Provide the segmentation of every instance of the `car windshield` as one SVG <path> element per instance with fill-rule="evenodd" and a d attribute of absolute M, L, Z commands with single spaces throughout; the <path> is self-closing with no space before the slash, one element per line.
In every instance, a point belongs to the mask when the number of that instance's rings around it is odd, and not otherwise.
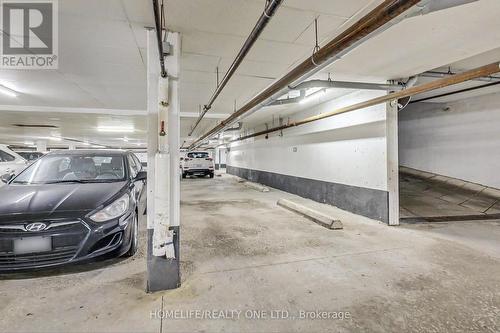
<path fill-rule="evenodd" d="M 125 174 L 124 160 L 122 156 L 118 155 L 70 155 L 48 155 L 39 159 L 12 180 L 12 184 L 38 184 L 61 183 L 84 182 L 108 182 L 124 180 Z"/>
<path fill-rule="evenodd" d="M 187 156 L 189 158 L 208 158 L 209 156 L 210 155 L 206 152 L 191 152 L 193 153 L 188 153 Z"/>

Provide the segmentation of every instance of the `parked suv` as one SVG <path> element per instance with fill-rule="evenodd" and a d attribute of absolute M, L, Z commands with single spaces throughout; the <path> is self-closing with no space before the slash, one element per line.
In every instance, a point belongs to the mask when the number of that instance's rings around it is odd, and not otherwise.
<path fill-rule="evenodd" d="M 209 175 L 212 179 L 214 176 L 214 172 L 215 166 L 213 158 L 211 158 L 208 152 L 199 151 L 197 152 L 188 152 L 184 158 L 181 158 L 182 173 L 182 177 L 185 178 L 189 175 L 200 175 L 205 176 Z"/>
<path fill-rule="evenodd" d="M 0 176 L 7 174 L 14 175 L 18 173 L 24 169 L 27 165 L 27 161 L 21 156 L 10 149 L 5 145 L 0 145 Z"/>

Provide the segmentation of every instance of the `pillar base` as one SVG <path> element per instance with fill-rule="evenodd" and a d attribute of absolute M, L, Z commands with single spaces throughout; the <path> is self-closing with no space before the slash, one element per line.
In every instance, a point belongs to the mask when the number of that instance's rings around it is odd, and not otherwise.
<path fill-rule="evenodd" d="M 146 291 L 150 293 L 158 291 L 175 289 L 181 286 L 180 271 L 180 253 L 179 249 L 180 227 L 171 227 L 174 233 L 174 237 L 173 239 L 176 259 L 167 259 L 163 257 L 157 257 L 152 255 L 152 249 L 153 229 L 148 229 L 148 244 L 147 267 L 147 282 Z"/>

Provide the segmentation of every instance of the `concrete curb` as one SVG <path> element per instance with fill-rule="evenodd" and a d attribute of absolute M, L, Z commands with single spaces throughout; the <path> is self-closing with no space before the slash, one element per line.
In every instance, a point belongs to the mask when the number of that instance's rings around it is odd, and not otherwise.
<path fill-rule="evenodd" d="M 292 211 L 301 215 L 322 226 L 326 228 L 336 230 L 343 229 L 343 225 L 341 221 L 332 217 L 299 204 L 298 204 L 286 199 L 281 199 L 277 201 L 277 205 Z"/>
<path fill-rule="evenodd" d="M 261 192 L 268 192 L 270 191 L 269 188 L 266 187 L 260 184 L 246 181 L 243 184 L 248 187 Z"/>
<path fill-rule="evenodd" d="M 237 176 L 231 175 L 229 176 L 233 177 L 236 181 L 236 182 L 245 186 L 261 192 L 269 192 L 270 190 L 269 188 L 263 185 L 258 183 L 254 183 L 246 180 L 246 179 Z"/>

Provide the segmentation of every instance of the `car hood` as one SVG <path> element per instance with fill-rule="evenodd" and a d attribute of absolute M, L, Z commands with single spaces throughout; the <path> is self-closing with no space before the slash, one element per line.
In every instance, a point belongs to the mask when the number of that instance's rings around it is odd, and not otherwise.
<path fill-rule="evenodd" d="M 80 184 L 76 183 L 54 184 L 32 185 L 6 185 L 0 189 L 0 222 L 5 221 L 7 217 L 9 221 L 22 217 L 26 218 L 28 214 L 39 218 L 46 218 L 63 216 L 69 213 L 73 217 L 77 217 L 82 216 L 105 203 L 118 193 L 126 186 L 127 182 L 104 183 L 90 183 Z"/>

